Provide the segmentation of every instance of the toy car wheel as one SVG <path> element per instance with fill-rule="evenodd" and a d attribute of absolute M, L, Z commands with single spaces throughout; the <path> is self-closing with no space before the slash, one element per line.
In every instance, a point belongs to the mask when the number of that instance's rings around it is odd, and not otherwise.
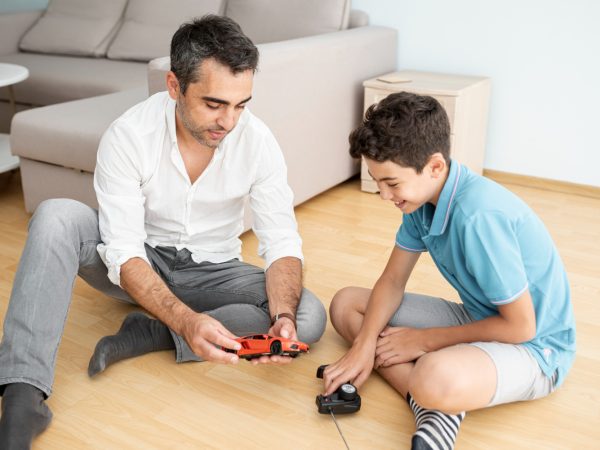
<path fill-rule="evenodd" d="M 270 350 L 271 354 L 275 355 L 279 355 L 282 354 L 282 346 L 280 341 L 275 341 L 271 343 Z"/>

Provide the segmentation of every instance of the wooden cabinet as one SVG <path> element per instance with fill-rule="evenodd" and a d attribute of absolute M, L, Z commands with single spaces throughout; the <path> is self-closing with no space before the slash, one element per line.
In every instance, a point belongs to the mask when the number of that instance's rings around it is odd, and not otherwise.
<path fill-rule="evenodd" d="M 365 110 L 373 104 L 377 103 L 391 93 L 406 91 L 422 95 L 429 95 L 437 99 L 447 112 L 451 128 L 451 157 L 466 165 L 475 172 L 481 174 L 483 169 L 490 87 L 490 78 L 423 72 L 407 70 L 384 75 L 364 82 Z M 378 192 L 377 185 L 368 173 L 366 165 L 362 160 L 361 175 L 361 190 L 369 192 Z M 393 80 L 396 82 L 387 82 L 381 80 Z"/>

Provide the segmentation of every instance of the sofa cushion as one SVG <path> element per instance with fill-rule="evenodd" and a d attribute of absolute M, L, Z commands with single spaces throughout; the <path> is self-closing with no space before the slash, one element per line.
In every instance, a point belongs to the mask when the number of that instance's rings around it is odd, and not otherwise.
<path fill-rule="evenodd" d="M 120 22 L 127 0 L 50 0 L 47 10 L 34 26 L 22 37 L 19 48 L 24 51 L 85 56 L 103 56 Z"/>
<path fill-rule="evenodd" d="M 245 34 L 249 36 L 255 44 L 282 41 L 302 37 L 332 32 L 347 28 L 350 8 L 350 0 L 228 0 L 225 15 L 239 23 Z"/>
<path fill-rule="evenodd" d="M 8 55 L 2 55 L 2 62 L 22 65 L 28 68 L 30 73 L 29 78 L 13 86 L 17 102 L 39 106 L 57 103 L 110 93 L 140 86 L 146 86 L 147 72 L 147 67 L 145 63 L 126 61 L 115 61 L 106 59 L 86 58 L 55 55 L 23 53 Z M 0 89 L 0 99 L 5 100 L 7 96 L 7 89 Z"/>
<path fill-rule="evenodd" d="M 124 59 L 146 61 L 159 57 L 169 55 L 170 51 L 170 44 L 172 36 L 181 24 L 194 18 L 208 14 L 222 14 L 224 7 L 224 0 L 129 0 L 123 23 L 107 52 L 108 59 Z"/>
<path fill-rule="evenodd" d="M 19 113 L 14 116 L 11 133 L 11 148 L 13 153 L 21 157 L 90 172 L 94 171 L 98 146 L 102 135 L 111 123 L 131 107 L 147 98 L 147 91 L 144 86 L 137 88 L 100 96 L 33 109 Z"/>

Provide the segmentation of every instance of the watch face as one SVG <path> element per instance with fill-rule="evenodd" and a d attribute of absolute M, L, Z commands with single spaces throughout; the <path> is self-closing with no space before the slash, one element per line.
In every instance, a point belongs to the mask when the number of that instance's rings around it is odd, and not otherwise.
<path fill-rule="evenodd" d="M 356 392 L 356 388 L 351 384 L 343 384 L 341 387 L 342 390 L 347 393 L 351 394 Z"/>

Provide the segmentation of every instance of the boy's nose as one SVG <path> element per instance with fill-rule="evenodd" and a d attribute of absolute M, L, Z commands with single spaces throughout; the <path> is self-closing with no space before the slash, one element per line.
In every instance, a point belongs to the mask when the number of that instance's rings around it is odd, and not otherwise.
<path fill-rule="evenodd" d="M 392 198 L 392 196 L 390 192 L 384 189 L 380 189 L 380 197 L 384 200 L 391 200 Z"/>

